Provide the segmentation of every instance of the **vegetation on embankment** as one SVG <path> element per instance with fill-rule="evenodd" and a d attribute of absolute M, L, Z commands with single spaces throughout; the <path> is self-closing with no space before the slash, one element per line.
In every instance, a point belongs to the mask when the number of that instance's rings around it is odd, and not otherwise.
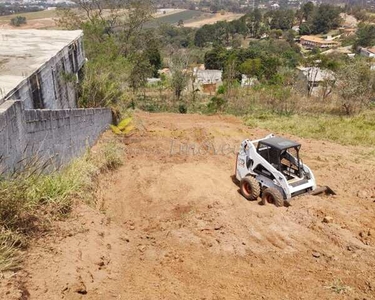
<path fill-rule="evenodd" d="M 327 140 L 339 143 L 345 145 L 350 145 L 375 146 L 375 111 L 370 111 L 353 116 L 338 116 L 327 114 L 294 114 L 288 115 L 269 112 L 264 111 L 263 113 L 253 114 L 245 117 L 245 123 L 251 127 L 260 127 L 275 132 L 292 134 L 304 138 L 312 138 L 322 140 Z"/>
<path fill-rule="evenodd" d="M 20 250 L 26 248 L 31 238 L 36 236 L 40 233 L 48 230 L 51 221 L 68 216 L 75 201 L 79 200 L 94 204 L 98 175 L 115 169 L 122 164 L 120 144 L 114 138 L 109 141 L 103 142 L 94 153 L 90 151 L 61 170 L 47 174 L 41 172 L 43 167 L 31 163 L 24 170 L 13 175 L 9 178 L 0 178 L 0 272 L 19 268 L 20 260 Z"/>

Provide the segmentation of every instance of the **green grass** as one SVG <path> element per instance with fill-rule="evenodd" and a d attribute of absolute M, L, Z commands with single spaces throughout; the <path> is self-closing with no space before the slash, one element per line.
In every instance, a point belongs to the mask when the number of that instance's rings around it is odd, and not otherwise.
<path fill-rule="evenodd" d="M 21 16 L 26 17 L 27 20 L 31 20 L 47 18 L 55 18 L 57 15 L 56 10 L 45 10 L 41 11 L 24 13 L 17 13 L 12 15 L 2 16 L 0 18 L 0 22 L 3 21 L 9 22 L 10 20 L 16 16 Z"/>
<path fill-rule="evenodd" d="M 335 279 L 332 283 L 325 287 L 328 289 L 337 294 L 344 294 L 348 292 L 352 291 L 352 289 L 351 287 L 344 284 L 341 279 Z"/>
<path fill-rule="evenodd" d="M 345 145 L 354 145 L 375 146 L 375 111 L 372 110 L 352 117 L 343 117 L 331 115 L 318 115 L 304 114 L 280 115 L 275 113 L 265 112 L 252 115 L 246 117 L 246 124 L 252 127 L 261 127 L 277 133 L 287 133 L 306 138 L 310 138 L 333 141 Z"/>
<path fill-rule="evenodd" d="M 40 174 L 41 168 L 31 164 L 23 171 L 14 175 L 10 178 L 0 179 L 0 272 L 17 268 L 20 262 L 19 249 L 27 246 L 29 240 L 35 233 L 46 230 L 46 225 L 52 220 L 68 216 L 75 200 L 92 203 L 95 198 L 95 193 L 97 185 L 97 177 L 101 173 L 116 169 L 122 164 L 122 149 L 116 140 L 112 140 L 98 146 L 95 153 L 91 151 L 81 158 L 77 159 L 60 171 L 49 174 Z"/>
<path fill-rule="evenodd" d="M 161 24 L 170 24 L 175 25 L 180 21 L 178 20 L 182 20 L 185 22 L 192 20 L 193 18 L 197 18 L 203 14 L 203 13 L 199 11 L 188 10 L 160 17 L 146 23 L 145 27 L 150 28 L 156 27 L 160 25 Z"/>

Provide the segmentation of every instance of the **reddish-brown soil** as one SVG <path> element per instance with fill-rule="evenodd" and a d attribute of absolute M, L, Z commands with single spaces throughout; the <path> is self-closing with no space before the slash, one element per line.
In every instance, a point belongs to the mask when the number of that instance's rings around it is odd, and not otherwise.
<path fill-rule="evenodd" d="M 290 137 L 301 142 L 303 159 L 314 171 L 319 184 L 328 185 L 337 192 L 338 196 L 303 196 L 293 199 L 291 207 L 279 208 L 259 205 L 259 201 L 249 202 L 242 197 L 231 177 L 234 172 L 235 152 L 243 138 L 257 138 L 266 135 L 268 131 L 249 129 L 234 117 L 137 113 L 136 117 L 138 131 L 131 137 L 124 140 L 126 147 L 125 164 L 117 171 L 101 180 L 98 206 L 101 210 L 79 205 L 70 220 L 53 225 L 57 228 L 36 242 L 26 254 L 24 269 L 2 283 L 0 299 L 9 299 L 205 299 L 375 299 L 375 156 L 369 156 L 371 148 L 347 147 L 328 142 Z M 195 145 L 197 153 L 186 149 L 186 144 Z"/>

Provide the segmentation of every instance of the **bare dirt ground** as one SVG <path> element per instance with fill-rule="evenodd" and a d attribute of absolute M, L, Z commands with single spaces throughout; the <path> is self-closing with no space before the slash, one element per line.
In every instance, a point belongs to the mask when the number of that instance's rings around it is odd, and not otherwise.
<path fill-rule="evenodd" d="M 169 8 L 167 9 L 158 9 L 155 14 L 154 12 L 153 18 L 157 18 L 165 16 L 171 15 L 185 11 L 187 9 L 175 9 Z"/>
<path fill-rule="evenodd" d="M 239 194 L 237 185 L 232 181 L 235 158 L 234 150 L 244 138 L 258 138 L 270 133 L 264 130 L 251 130 L 234 117 L 136 113 L 138 131 L 124 142 L 126 146 L 125 164 L 116 172 L 101 180 L 97 209 L 82 204 L 77 207 L 72 218 L 67 221 L 54 224 L 54 229 L 45 237 L 39 239 L 26 255 L 24 271 L 8 275 L 1 281 L 0 294 L 1 299 L 228 299 L 375 299 L 375 176 L 375 156 L 369 156 L 371 148 L 347 147 L 327 142 L 291 137 L 303 143 L 303 159 L 315 172 L 318 183 L 331 186 L 338 196 L 304 196 L 294 199 L 291 207 L 279 208 L 247 201 Z M 186 144 L 195 145 L 196 154 L 186 148 Z M 333 218 L 327 224 L 323 221 L 325 217 Z"/>
<path fill-rule="evenodd" d="M 222 15 L 221 13 L 213 14 L 207 14 L 207 18 L 202 18 L 198 20 L 189 22 L 189 21 L 184 22 L 184 26 L 186 27 L 195 28 L 199 28 L 207 24 L 214 24 L 217 22 L 221 21 L 225 21 L 229 22 L 238 19 L 244 15 L 242 14 L 238 14 L 227 12 L 226 13 Z"/>

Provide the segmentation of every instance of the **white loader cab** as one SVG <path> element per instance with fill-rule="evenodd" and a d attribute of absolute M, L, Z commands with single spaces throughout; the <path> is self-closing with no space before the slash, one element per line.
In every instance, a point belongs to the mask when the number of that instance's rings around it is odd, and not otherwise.
<path fill-rule="evenodd" d="M 277 137 L 272 134 L 262 139 L 251 141 L 247 139 L 241 143 L 240 151 L 237 156 L 235 176 L 240 183 L 240 190 L 242 195 L 249 200 L 255 200 L 262 195 L 262 204 L 272 203 L 278 206 L 284 206 L 285 202 L 288 202 L 295 196 L 316 190 L 316 183 L 315 178 L 310 168 L 303 163 L 299 155 L 301 144 L 281 137 Z"/>

